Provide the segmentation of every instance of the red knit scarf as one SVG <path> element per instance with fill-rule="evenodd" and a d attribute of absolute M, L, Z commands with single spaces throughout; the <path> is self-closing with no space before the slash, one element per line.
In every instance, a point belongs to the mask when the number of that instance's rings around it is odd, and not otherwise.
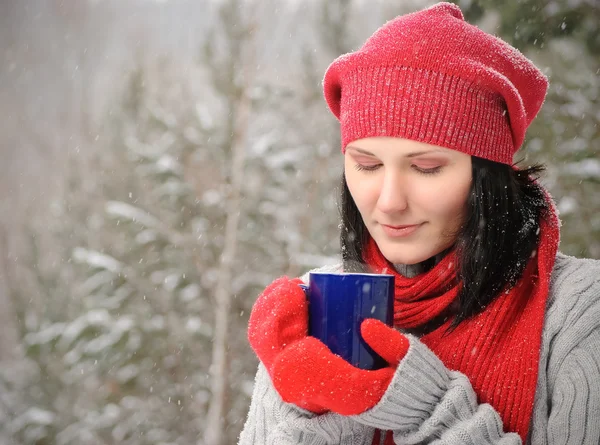
<path fill-rule="evenodd" d="M 478 403 L 490 403 L 502 417 L 505 431 L 517 432 L 525 444 L 532 413 L 537 380 L 542 331 L 550 278 L 559 243 L 559 221 L 553 204 L 548 195 L 551 210 L 547 218 L 541 218 L 538 250 L 532 257 L 517 285 L 496 299 L 481 313 L 462 323 L 452 332 L 445 333 L 452 320 L 448 320 L 440 327 L 420 338 L 441 360 L 448 369 L 460 371 L 468 377 L 478 397 Z M 452 251 L 430 271 L 412 278 L 405 277 L 398 273 L 380 252 L 375 242 L 370 238 L 364 253 L 365 260 L 375 272 L 395 274 L 395 326 L 401 330 L 420 326 L 436 317 L 454 301 L 459 289 L 455 276 L 456 254 Z M 391 433 L 387 435 L 385 443 L 393 444 Z M 377 433 L 373 443 L 379 443 Z"/>

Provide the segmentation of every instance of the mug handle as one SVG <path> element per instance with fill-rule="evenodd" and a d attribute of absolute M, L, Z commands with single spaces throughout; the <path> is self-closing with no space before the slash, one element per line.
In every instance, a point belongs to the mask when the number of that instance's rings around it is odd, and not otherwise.
<path fill-rule="evenodd" d="M 309 286 L 305 284 L 299 284 L 299 286 L 304 292 L 306 296 L 308 296 L 309 288 Z"/>

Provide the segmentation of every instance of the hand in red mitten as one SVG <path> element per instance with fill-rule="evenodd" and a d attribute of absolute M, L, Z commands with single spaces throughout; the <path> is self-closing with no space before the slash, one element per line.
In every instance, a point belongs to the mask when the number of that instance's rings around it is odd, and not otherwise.
<path fill-rule="evenodd" d="M 290 279 L 284 276 L 277 279 L 266 288 L 258 298 L 253 306 L 249 319 L 248 334 L 249 343 L 270 374 L 274 360 L 284 347 L 307 336 L 308 332 L 308 303 L 303 289 L 298 285 L 303 283 L 300 279 Z"/>
<path fill-rule="evenodd" d="M 249 343 L 267 370 L 269 374 L 273 379 L 273 366 L 278 356 L 290 345 L 307 337 L 308 333 L 308 303 L 303 289 L 298 285 L 303 283 L 300 279 L 290 279 L 286 277 L 280 277 L 268 286 L 258 298 L 254 305 L 249 319 L 248 334 Z M 323 407 L 306 403 L 302 407 L 315 413 L 323 413 L 327 411 Z"/>
<path fill-rule="evenodd" d="M 361 324 L 361 334 L 372 349 L 388 362 L 390 366 L 375 371 L 363 370 L 355 367 L 330 351 L 325 344 L 313 337 L 307 337 L 290 345 L 278 354 L 273 365 L 272 377 L 275 387 L 285 401 L 310 410 L 310 407 L 319 406 L 343 415 L 359 414 L 375 406 L 382 397 L 394 375 L 396 367 L 406 354 L 409 346 L 408 338 L 378 320 L 368 319 Z"/>

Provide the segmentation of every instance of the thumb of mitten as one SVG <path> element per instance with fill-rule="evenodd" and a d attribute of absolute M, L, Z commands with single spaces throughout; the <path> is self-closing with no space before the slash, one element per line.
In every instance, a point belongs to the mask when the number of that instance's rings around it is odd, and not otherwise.
<path fill-rule="evenodd" d="M 361 324 L 361 334 L 363 338 L 371 348 L 393 367 L 397 367 L 406 354 L 410 345 L 407 337 L 395 329 L 388 326 L 384 323 L 375 319 L 366 319 Z"/>

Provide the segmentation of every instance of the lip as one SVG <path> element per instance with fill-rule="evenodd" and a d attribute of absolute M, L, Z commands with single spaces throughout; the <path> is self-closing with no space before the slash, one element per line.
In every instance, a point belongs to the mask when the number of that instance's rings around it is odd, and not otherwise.
<path fill-rule="evenodd" d="M 405 237 L 410 235 L 420 228 L 422 224 L 411 225 L 397 226 L 393 226 L 381 224 L 382 229 L 387 236 L 395 238 L 401 237 Z"/>

